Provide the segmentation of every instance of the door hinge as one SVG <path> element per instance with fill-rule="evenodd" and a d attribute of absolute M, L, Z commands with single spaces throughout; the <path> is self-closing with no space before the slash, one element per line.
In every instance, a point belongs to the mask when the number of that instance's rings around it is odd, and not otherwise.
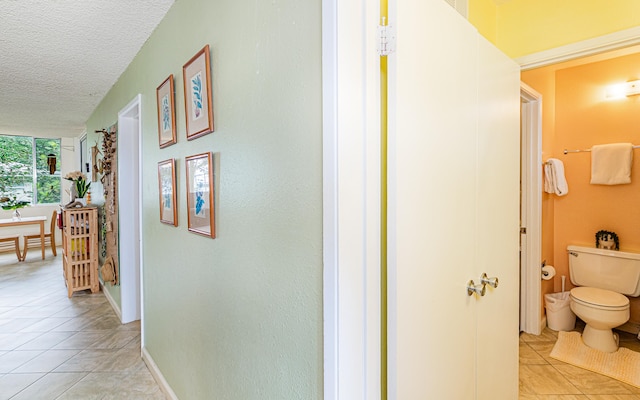
<path fill-rule="evenodd" d="M 386 19 L 384 16 L 382 19 L 382 24 L 377 26 L 377 51 L 379 56 L 387 56 L 395 51 L 395 40 L 396 40 L 394 27 L 386 23 Z"/>
<path fill-rule="evenodd" d="M 527 231 L 526 227 L 521 227 L 520 229 L 520 233 L 522 234 L 526 234 L 527 232 Z"/>

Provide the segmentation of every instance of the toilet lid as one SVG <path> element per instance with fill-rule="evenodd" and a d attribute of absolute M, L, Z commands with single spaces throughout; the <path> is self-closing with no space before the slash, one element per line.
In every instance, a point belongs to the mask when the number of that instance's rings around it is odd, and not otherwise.
<path fill-rule="evenodd" d="M 629 307 L 629 299 L 625 296 L 619 293 L 603 289 L 588 287 L 577 287 L 570 290 L 570 295 L 574 300 L 598 307 L 602 307 L 616 309 L 623 309 Z"/>

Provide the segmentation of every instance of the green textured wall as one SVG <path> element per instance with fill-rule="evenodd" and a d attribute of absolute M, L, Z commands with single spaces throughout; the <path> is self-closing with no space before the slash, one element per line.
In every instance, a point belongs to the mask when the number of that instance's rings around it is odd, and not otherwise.
<path fill-rule="evenodd" d="M 178 0 L 137 56 L 88 121 L 88 133 L 116 122 L 118 112 L 138 93 L 142 93 L 143 170 L 144 338 L 146 347 L 179 399 L 322 399 L 322 250 L 321 1 Z M 217 170 L 216 240 L 187 232 L 184 158 L 208 150 L 215 154 Z M 215 132 L 192 141 L 186 141 L 182 76 L 182 65 L 206 44 L 211 46 Z M 158 148 L 155 90 L 170 73 L 175 75 L 178 143 L 162 150 Z M 170 158 L 177 158 L 179 227 L 159 223 L 157 162 Z M 89 144 L 97 138 L 90 135 Z"/>

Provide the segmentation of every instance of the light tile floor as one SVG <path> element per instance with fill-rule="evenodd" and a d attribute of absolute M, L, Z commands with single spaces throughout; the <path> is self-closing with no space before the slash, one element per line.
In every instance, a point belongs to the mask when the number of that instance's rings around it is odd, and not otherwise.
<path fill-rule="evenodd" d="M 596 373 L 573 366 L 548 357 L 557 339 L 557 332 L 546 328 L 540 336 L 521 333 L 519 346 L 520 368 L 520 400 L 640 400 L 640 389 Z M 620 332 L 621 346 L 640 352 L 640 342 L 635 335 Z M 584 323 L 578 319 L 575 330 L 582 332 Z"/>
<path fill-rule="evenodd" d="M 41 261 L 39 252 L 30 252 L 25 262 L 17 263 L 14 254 L 0 254 L 0 400 L 9 399 L 15 400 L 130 399 L 166 399 L 140 356 L 140 322 L 122 325 L 102 292 L 93 294 L 88 291 L 75 293 L 69 300 L 62 275 L 61 251 L 56 258 L 48 250 L 46 259 Z"/>
<path fill-rule="evenodd" d="M 136 323 L 122 325 L 102 293 L 79 292 L 68 298 L 62 275 L 61 256 L 53 257 L 48 250 L 45 261 L 40 260 L 40 253 L 32 252 L 22 264 L 15 261 L 15 254 L 0 254 L 0 400 L 52 400 L 125 399 L 129 400 L 166 399 L 140 357 L 140 324 Z M 520 400 L 640 400 L 640 389 L 609 378 L 550 358 L 549 355 L 557 339 L 557 333 L 546 328 L 540 336 L 525 334 L 520 335 Z M 621 345 L 640 352 L 640 341 L 633 335 L 621 332 Z M 579 322 L 576 330 L 581 330 L 583 325 Z"/>

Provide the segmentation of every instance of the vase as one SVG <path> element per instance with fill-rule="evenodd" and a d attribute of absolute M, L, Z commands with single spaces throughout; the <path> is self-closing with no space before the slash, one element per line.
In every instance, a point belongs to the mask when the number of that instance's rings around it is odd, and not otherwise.
<path fill-rule="evenodd" d="M 21 215 L 19 211 L 19 209 L 14 209 L 12 216 L 12 219 L 15 221 L 20 221 L 21 219 Z"/>
<path fill-rule="evenodd" d="M 82 203 L 83 207 L 86 207 L 87 203 L 87 201 L 86 197 L 80 197 L 82 198 L 77 198 L 76 201 L 78 201 Z"/>

